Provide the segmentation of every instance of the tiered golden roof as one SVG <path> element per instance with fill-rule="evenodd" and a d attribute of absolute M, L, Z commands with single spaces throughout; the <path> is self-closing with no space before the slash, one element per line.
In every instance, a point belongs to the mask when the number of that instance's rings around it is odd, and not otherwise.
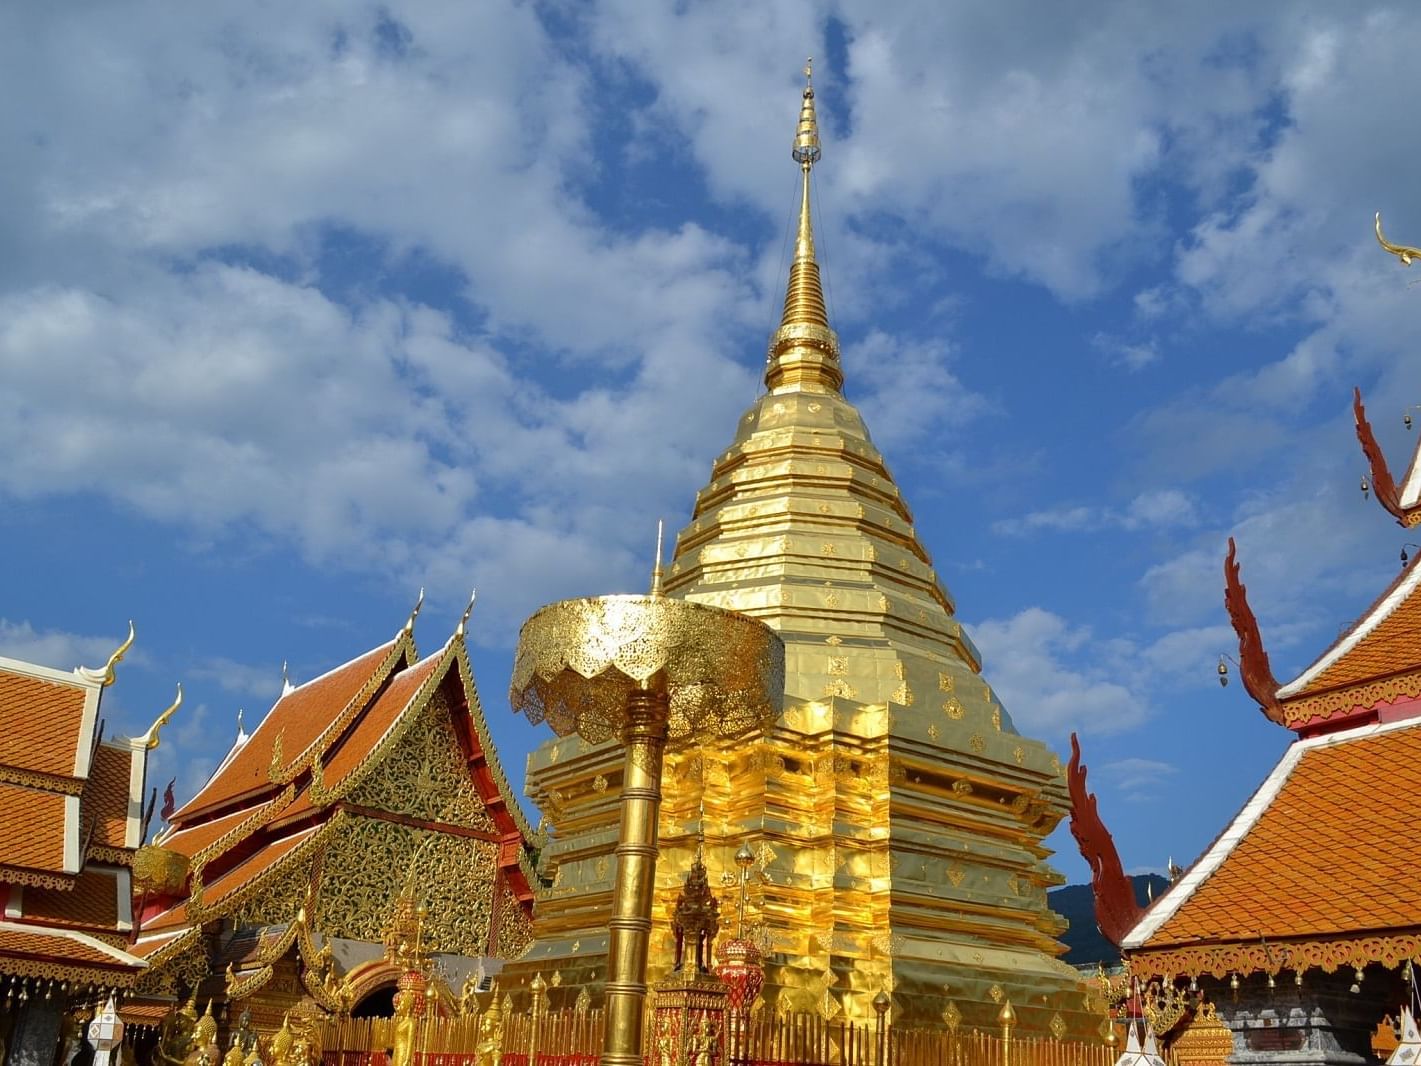
<path fill-rule="evenodd" d="M 1041 1029 L 1060 1010 L 1083 1032 L 1099 1020 L 1081 1012 L 1074 972 L 1055 959 L 1062 922 L 1045 907 L 1046 888 L 1059 882 L 1041 842 L 1066 812 L 1061 763 L 1041 743 L 1020 736 L 980 672 L 980 661 L 914 529 L 912 516 L 855 407 L 843 397 L 839 342 L 828 321 L 814 245 L 810 177 L 820 153 L 813 87 L 806 85 L 792 154 L 803 176 L 796 244 L 782 318 L 769 343 L 765 392 L 741 418 L 733 444 L 717 458 L 665 576 L 666 595 L 741 611 L 770 624 L 786 644 L 786 692 L 778 722 L 744 742 L 706 747 L 669 760 L 663 780 L 659 914 L 651 964 L 654 976 L 670 965 L 669 906 L 695 854 L 701 804 L 712 883 L 736 870 L 733 854 L 748 839 L 758 859 L 752 900 L 769 942 L 767 999 L 772 1007 L 873 1018 L 872 998 L 886 988 L 906 1021 L 936 1023 L 950 996 L 969 1024 L 992 1025 L 1005 998 L 1018 1003 L 1024 1029 Z M 599 928 L 613 878 L 618 752 L 567 740 L 542 746 L 530 759 L 530 789 L 548 816 L 555 834 L 544 855 L 555 884 L 538 899 L 533 952 L 505 978 L 557 964 L 570 984 L 601 978 L 606 936 Z"/>

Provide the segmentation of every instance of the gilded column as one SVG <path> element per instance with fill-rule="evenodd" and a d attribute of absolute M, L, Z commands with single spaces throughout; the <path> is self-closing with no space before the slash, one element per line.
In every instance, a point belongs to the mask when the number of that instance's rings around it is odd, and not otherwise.
<path fill-rule="evenodd" d="M 619 841 L 616 849 L 617 869 L 612 916 L 609 921 L 608 979 L 605 987 L 607 1028 L 602 1063 L 606 1066 L 639 1066 L 642 1060 L 640 1048 L 647 989 L 646 972 L 651 923 L 651 903 L 655 880 L 661 771 L 666 740 L 668 705 L 666 693 L 641 689 L 629 695 L 622 738 L 625 748 Z"/>

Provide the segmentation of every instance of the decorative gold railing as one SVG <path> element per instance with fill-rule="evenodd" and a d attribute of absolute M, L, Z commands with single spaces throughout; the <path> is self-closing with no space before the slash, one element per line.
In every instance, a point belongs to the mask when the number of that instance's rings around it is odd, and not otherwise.
<path fill-rule="evenodd" d="M 964 1029 L 953 1031 L 902 1029 L 886 1025 L 825 1020 L 817 1014 L 758 1014 L 734 1046 L 726 1047 L 725 1066 L 1113 1066 L 1119 1050 L 1104 1044 L 1021 1037 Z M 529 1066 L 529 1050 L 534 1050 L 534 1066 L 596 1066 L 601 1052 L 605 1021 L 601 1010 L 514 1013 L 503 1018 L 496 1060 L 486 1038 L 481 1050 L 480 1017 L 427 1018 L 417 1022 L 411 1066 Z M 325 1066 L 387 1066 L 386 1049 L 394 1047 L 394 1019 L 345 1019 L 329 1021 L 322 1034 Z M 648 1051 L 647 1066 L 659 1066 L 654 1053 Z M 645 1047 L 656 1047 L 649 1033 Z"/>

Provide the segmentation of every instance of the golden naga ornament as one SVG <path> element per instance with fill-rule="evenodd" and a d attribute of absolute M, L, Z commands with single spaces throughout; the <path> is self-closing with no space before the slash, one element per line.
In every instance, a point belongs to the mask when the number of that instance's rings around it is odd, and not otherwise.
<path fill-rule="evenodd" d="M 1397 257 L 1402 264 L 1409 267 L 1414 260 L 1421 259 L 1421 250 L 1415 247 L 1395 244 L 1389 241 L 1383 234 L 1381 213 L 1377 212 L 1375 216 L 1375 232 L 1378 242 L 1385 251 Z"/>

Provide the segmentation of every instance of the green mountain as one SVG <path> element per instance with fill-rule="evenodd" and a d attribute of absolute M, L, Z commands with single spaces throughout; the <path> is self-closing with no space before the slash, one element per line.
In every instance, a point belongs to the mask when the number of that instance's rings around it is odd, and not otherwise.
<path fill-rule="evenodd" d="M 1096 925 L 1092 887 L 1088 884 L 1063 886 L 1048 893 L 1048 901 L 1052 910 L 1068 920 L 1069 928 L 1060 940 L 1069 948 L 1062 960 L 1073 966 L 1092 966 L 1101 961 L 1109 965 L 1119 961 L 1119 951 L 1105 939 Z M 1131 879 L 1138 900 L 1142 906 L 1148 905 L 1151 891 L 1157 898 L 1170 883 L 1166 878 L 1157 874 L 1134 875 Z"/>

